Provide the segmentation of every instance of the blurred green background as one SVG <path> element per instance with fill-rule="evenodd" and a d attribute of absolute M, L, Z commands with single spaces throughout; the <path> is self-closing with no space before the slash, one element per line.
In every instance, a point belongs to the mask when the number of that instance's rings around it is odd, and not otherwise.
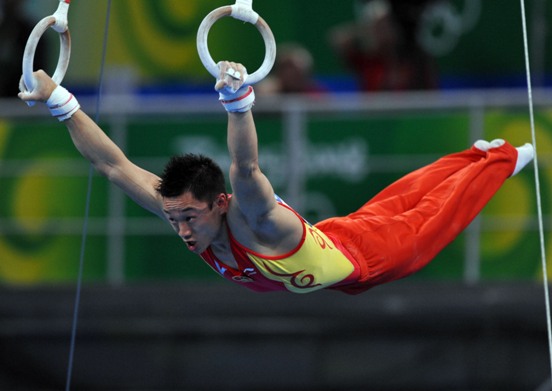
<path fill-rule="evenodd" d="M 3 168 L 0 178 L 0 228 L 0 280 L 11 283 L 36 283 L 70 281 L 76 278 L 81 242 L 81 230 L 87 187 L 87 165 L 73 147 L 62 126 L 46 116 L 34 119 L 3 118 L 0 123 L 0 163 Z M 369 115 L 344 113 L 333 116 L 311 114 L 307 122 L 306 195 L 313 200 L 303 211 L 310 220 L 349 213 L 396 178 L 442 155 L 468 147 L 471 143 L 470 118 L 466 110 L 431 111 Z M 105 66 L 113 84 L 120 75 L 134 79 L 135 87 L 165 93 L 207 91 L 213 82 L 198 60 L 195 43 L 197 27 L 208 12 L 229 2 L 214 0 L 114 0 L 112 4 Z M 87 239 L 85 273 L 86 281 L 106 281 L 112 272 L 124 281 L 171 279 L 221 279 L 199 260 L 190 254 L 170 229 L 125 198 L 119 210 L 125 217 L 122 238 L 112 233 L 120 221 L 108 219 L 110 190 L 105 179 L 94 176 L 91 207 L 91 231 Z M 520 7 L 517 1 L 449 1 L 451 13 L 463 27 L 455 32 L 442 32 L 437 60 L 442 93 L 454 88 L 493 87 L 523 87 L 524 69 Z M 479 253 L 481 279 L 541 279 L 533 175 L 530 169 L 508 182 L 482 214 L 483 231 Z M 328 47 L 326 33 L 333 25 L 354 19 L 354 1 L 300 0 L 256 1 L 253 8 L 270 24 L 278 42 L 300 42 L 314 54 L 316 77 L 338 91 L 352 86 L 351 76 Z M 132 160 L 158 174 L 167 156 L 197 147 L 226 165 L 225 115 L 127 117 L 125 150 Z M 100 70 L 107 0 L 73 0 L 68 14 L 73 41 L 71 63 L 64 84 L 76 91 L 93 92 Z M 263 44 L 253 27 L 226 18 L 212 28 L 210 46 L 214 59 L 231 58 L 255 68 L 262 61 Z M 262 162 L 278 193 L 285 193 L 286 173 L 283 168 L 288 157 L 283 134 L 284 120 L 280 115 L 260 114 L 257 118 Z M 502 137 L 515 144 L 531 141 L 527 109 L 498 108 L 484 111 L 484 138 Z M 463 279 L 465 274 L 466 238 L 462 235 L 427 268 L 413 278 Z M 552 151 L 552 111 L 540 106 L 536 113 L 536 127 L 543 158 Z M 53 12 L 58 1 L 28 1 L 26 9 L 36 20 Z M 549 50 L 539 53 L 535 79 L 545 86 L 551 63 Z M 545 165 L 541 172 L 544 213 L 549 214 L 552 170 Z M 57 35 L 50 32 L 45 41 L 50 47 L 52 70 L 57 59 Z M 110 265 L 113 246 L 118 247 L 118 266 Z M 113 131 L 113 121 L 101 122 L 110 136 Z M 527 12 L 533 21 L 536 2 L 530 2 Z"/>

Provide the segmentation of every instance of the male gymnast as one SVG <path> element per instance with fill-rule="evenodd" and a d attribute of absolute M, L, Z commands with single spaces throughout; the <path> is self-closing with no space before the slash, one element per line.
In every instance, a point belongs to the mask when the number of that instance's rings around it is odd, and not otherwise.
<path fill-rule="evenodd" d="M 58 85 L 43 71 L 35 72 L 36 88 L 28 92 L 22 81 L 20 99 L 45 102 L 53 116 L 64 122 L 77 149 L 96 169 L 141 206 L 169 223 L 191 251 L 199 256 L 224 278 L 256 291 L 289 291 L 295 293 L 306 293 L 321 289 L 333 289 L 352 294 L 360 293 L 378 285 L 405 277 L 423 268 L 471 222 L 508 178 L 516 174 L 535 157 L 531 143 L 515 148 L 504 140 L 476 141 L 470 149 L 446 156 L 399 179 L 349 215 L 310 224 L 275 194 L 270 182 L 259 167 L 257 134 L 251 109 L 255 100 L 254 88 L 245 83 L 247 73 L 242 64 L 224 61 L 219 63 L 220 74 L 215 85 L 220 101 L 228 113 L 227 141 L 231 162 L 229 173 L 231 193 L 227 193 L 224 176 L 219 166 L 207 156 L 188 154 L 171 158 L 160 177 L 135 165 L 80 108 L 78 101 L 70 92 Z"/>

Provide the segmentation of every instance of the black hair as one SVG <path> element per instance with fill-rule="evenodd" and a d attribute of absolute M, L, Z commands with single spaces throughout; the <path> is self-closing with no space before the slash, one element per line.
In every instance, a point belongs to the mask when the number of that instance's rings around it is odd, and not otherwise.
<path fill-rule="evenodd" d="M 162 174 L 160 182 L 156 189 L 163 197 L 176 197 L 186 192 L 190 192 L 197 200 L 209 202 L 210 206 L 215 200 L 218 195 L 222 193 L 227 194 L 224 175 L 219 165 L 209 157 L 190 153 L 188 154 L 171 157 L 166 165 Z"/>

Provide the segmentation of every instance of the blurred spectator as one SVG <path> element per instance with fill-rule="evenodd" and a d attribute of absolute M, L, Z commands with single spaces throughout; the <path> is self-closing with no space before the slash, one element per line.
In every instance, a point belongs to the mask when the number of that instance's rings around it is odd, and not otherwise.
<path fill-rule="evenodd" d="M 271 74 L 255 87 L 258 94 L 276 94 L 281 93 L 285 94 L 294 93 L 318 94 L 326 92 L 325 88 L 314 79 L 313 72 L 313 58 L 309 51 L 301 45 L 293 43 L 286 43 L 278 46 L 276 60 Z"/>
<path fill-rule="evenodd" d="M 0 0 L 0 70 L 0 97 L 9 97 L 16 98 L 19 91 L 19 81 L 22 74 L 22 60 L 26 43 L 29 36 L 35 24 L 27 20 L 23 12 L 23 0 Z M 34 61 L 34 69 L 45 68 L 46 64 L 46 40 L 44 37 L 38 45 Z"/>
<path fill-rule="evenodd" d="M 357 74 L 360 89 L 364 91 L 409 90 L 416 90 L 437 88 L 437 79 L 435 63 L 432 57 L 422 49 L 417 40 L 418 25 L 421 14 L 426 6 L 434 0 L 369 0 L 358 3 L 357 19 L 353 22 L 336 27 L 330 31 L 330 43 L 349 68 Z"/>

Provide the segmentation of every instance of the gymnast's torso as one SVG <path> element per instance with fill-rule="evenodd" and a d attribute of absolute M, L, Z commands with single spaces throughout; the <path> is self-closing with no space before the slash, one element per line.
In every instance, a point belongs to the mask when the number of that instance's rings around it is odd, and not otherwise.
<path fill-rule="evenodd" d="M 273 291 L 289 291 L 295 293 L 306 293 L 325 288 L 334 287 L 356 281 L 359 273 L 356 263 L 340 244 L 308 222 L 281 200 L 277 197 L 279 207 L 287 208 L 294 212 L 302 224 L 303 228 L 302 238 L 296 247 L 287 253 L 275 256 L 264 255 L 247 248 L 236 240 L 227 225 L 228 236 L 232 253 L 236 262 L 237 268 L 229 265 L 218 259 L 210 247 L 200 255 L 204 261 L 223 277 L 258 292 Z"/>

